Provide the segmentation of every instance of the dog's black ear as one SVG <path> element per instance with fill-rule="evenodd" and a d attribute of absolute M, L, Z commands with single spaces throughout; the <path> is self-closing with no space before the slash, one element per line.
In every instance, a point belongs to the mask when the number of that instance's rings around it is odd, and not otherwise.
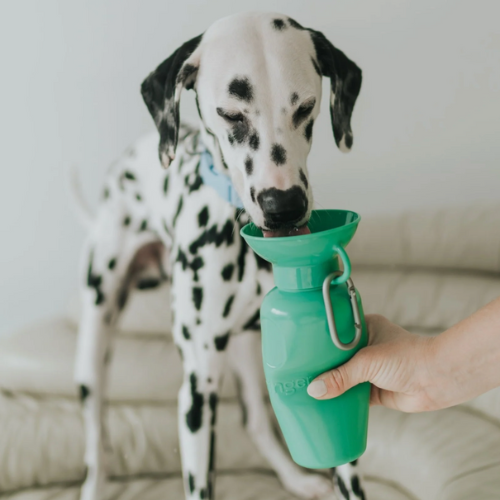
<path fill-rule="evenodd" d="M 361 89 L 362 77 L 362 70 L 342 52 L 332 45 L 330 41 L 320 32 L 313 30 L 309 30 L 315 47 L 318 65 L 322 75 L 330 78 L 331 82 L 330 108 L 331 122 L 336 143 L 341 151 L 346 152 L 351 149 L 353 142 L 353 136 L 351 128 L 351 117 L 355 103 Z"/>
<path fill-rule="evenodd" d="M 141 88 L 141 94 L 154 120 L 160 134 L 159 155 L 162 164 L 166 169 L 174 159 L 178 140 L 179 122 L 179 109 L 180 95 L 183 88 L 191 89 L 194 85 L 199 65 L 199 58 L 194 54 L 201 41 L 202 34 L 186 42 L 156 68 L 143 82 Z"/>

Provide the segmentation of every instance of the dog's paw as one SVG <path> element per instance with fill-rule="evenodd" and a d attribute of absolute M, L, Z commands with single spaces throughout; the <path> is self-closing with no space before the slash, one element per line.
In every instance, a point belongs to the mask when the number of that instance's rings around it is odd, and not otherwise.
<path fill-rule="evenodd" d="M 283 485 L 288 491 L 301 498 L 309 500 L 325 500 L 334 499 L 333 486 L 332 481 L 320 475 L 306 473 L 299 470 L 293 473 L 281 478 Z"/>

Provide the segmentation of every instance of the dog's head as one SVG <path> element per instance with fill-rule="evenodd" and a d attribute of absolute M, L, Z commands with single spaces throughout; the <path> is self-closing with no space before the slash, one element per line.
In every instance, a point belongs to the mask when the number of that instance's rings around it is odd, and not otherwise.
<path fill-rule="evenodd" d="M 313 202 L 306 164 L 311 145 L 314 121 L 319 113 L 321 97 L 321 76 L 331 79 L 330 114 L 335 141 L 342 151 L 349 151 L 353 142 L 350 119 L 361 85 L 361 70 L 319 32 L 304 28 L 295 21 L 283 15 L 266 13 L 244 13 L 224 18 L 214 24 L 203 34 L 186 42 L 145 79 L 142 85 L 142 95 L 160 133 L 159 153 L 162 164 L 167 167 L 174 158 L 178 139 L 180 94 L 183 88 L 194 89 L 202 125 L 203 140 L 212 153 L 216 167 L 230 175 L 247 211 L 255 222 L 270 236 L 281 234 L 285 230 L 304 227 L 309 218 Z"/>

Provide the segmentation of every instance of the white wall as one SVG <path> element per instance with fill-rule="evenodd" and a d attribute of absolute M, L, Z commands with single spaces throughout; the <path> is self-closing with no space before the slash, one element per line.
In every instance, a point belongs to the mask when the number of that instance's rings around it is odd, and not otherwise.
<path fill-rule="evenodd" d="M 364 69 L 364 82 L 354 119 L 355 147 L 350 155 L 342 155 L 334 146 L 325 99 L 323 113 L 315 127 L 314 145 L 309 162 L 319 206 L 357 209 L 364 215 L 412 208 L 499 199 L 500 177 L 500 67 L 499 3 L 494 1 L 438 0 L 333 0 L 254 0 L 250 2 L 222 0 L 145 0 L 29 1 L 2 2 L 0 14 L 0 57 L 2 73 L 0 99 L 1 148 L 0 209 L 1 226 L 0 265 L 0 334 L 40 317 L 63 311 L 69 294 L 75 286 L 78 255 L 84 234 L 71 211 L 65 188 L 64 170 L 73 163 L 80 167 L 85 193 L 95 203 L 105 167 L 134 139 L 153 126 L 139 95 L 140 81 L 182 42 L 198 34 L 219 17 L 248 8 L 283 11 L 301 23 L 321 30 Z M 183 101 L 184 113 L 194 115 L 191 96 Z"/>

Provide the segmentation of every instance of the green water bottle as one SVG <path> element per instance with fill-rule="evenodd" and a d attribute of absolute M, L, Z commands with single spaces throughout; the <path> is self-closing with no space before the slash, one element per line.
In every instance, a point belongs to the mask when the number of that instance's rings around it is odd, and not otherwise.
<path fill-rule="evenodd" d="M 312 213 L 309 224 L 310 234 L 288 237 L 263 238 L 262 231 L 250 223 L 241 230 L 241 235 L 256 253 L 273 264 L 273 271 L 276 286 L 266 296 L 261 307 L 262 345 L 265 376 L 271 402 L 292 457 L 297 464 L 309 468 L 331 468 L 351 461 L 362 455 L 366 448 L 370 387 L 368 383 L 358 385 L 337 398 L 326 400 L 316 400 L 307 394 L 307 386 L 316 376 L 349 360 L 358 350 L 367 345 L 367 335 L 361 300 L 350 277 L 351 265 L 344 248 L 352 239 L 360 220 L 359 215 L 351 211 L 335 210 L 319 210 Z M 343 263 L 343 272 L 339 270 L 339 256 Z"/>

